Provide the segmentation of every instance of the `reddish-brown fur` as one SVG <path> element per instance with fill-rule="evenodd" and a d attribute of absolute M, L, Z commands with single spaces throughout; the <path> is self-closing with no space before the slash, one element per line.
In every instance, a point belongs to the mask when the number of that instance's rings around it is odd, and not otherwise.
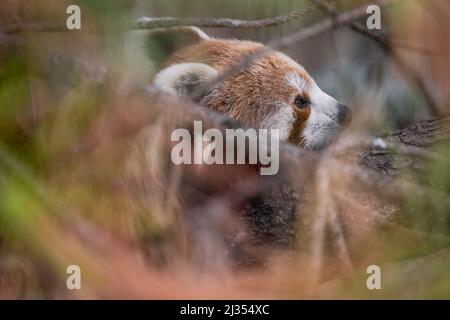
<path fill-rule="evenodd" d="M 310 107 L 299 109 L 293 103 L 296 95 L 307 95 L 286 82 L 286 76 L 293 73 L 304 79 L 307 84 L 311 81 L 309 76 L 304 69 L 282 54 L 277 52 L 270 52 L 261 58 L 257 59 L 247 68 L 225 79 L 220 85 L 220 90 L 216 90 L 202 101 L 205 105 L 240 121 L 251 127 L 259 127 L 262 121 L 278 110 L 277 104 L 281 101 L 292 107 L 294 119 L 288 139 L 296 144 L 300 143 L 301 132 L 310 114 Z M 182 49 L 171 56 L 167 61 L 167 65 L 190 62 L 204 63 L 214 68 L 221 74 L 247 57 L 264 48 L 262 44 L 248 41 L 211 39 L 202 41 L 194 45 Z"/>

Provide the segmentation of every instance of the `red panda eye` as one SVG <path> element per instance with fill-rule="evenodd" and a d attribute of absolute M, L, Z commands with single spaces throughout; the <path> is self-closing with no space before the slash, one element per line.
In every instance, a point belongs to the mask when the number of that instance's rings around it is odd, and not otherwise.
<path fill-rule="evenodd" d="M 306 108 L 310 103 L 311 102 L 307 99 L 306 99 L 299 95 L 300 96 L 296 96 L 294 103 L 297 107 L 303 109 L 301 108 Z"/>

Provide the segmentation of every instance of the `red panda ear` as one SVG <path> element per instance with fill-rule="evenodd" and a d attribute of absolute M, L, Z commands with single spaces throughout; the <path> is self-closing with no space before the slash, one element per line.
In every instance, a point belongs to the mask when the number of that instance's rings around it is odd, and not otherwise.
<path fill-rule="evenodd" d="M 145 43 L 145 49 L 150 60 L 157 65 L 160 65 L 168 57 L 176 51 L 184 47 L 196 44 L 202 41 L 206 41 L 210 39 L 208 35 L 200 29 L 196 27 L 176 27 L 178 28 L 162 29 L 156 29 L 150 32 Z"/>
<path fill-rule="evenodd" d="M 185 30 L 183 31 L 187 34 L 190 34 L 192 38 L 196 42 L 207 40 L 210 40 L 210 38 L 204 31 L 199 28 L 194 26 L 189 26 L 191 27 L 183 27 L 178 29 L 181 30 Z"/>
<path fill-rule="evenodd" d="M 174 64 L 160 71 L 154 78 L 154 85 L 159 89 L 168 93 L 177 95 L 183 97 L 187 97 L 197 99 L 209 92 L 198 92 L 201 90 L 213 90 L 207 85 L 217 78 L 219 74 L 217 70 L 208 65 L 201 63 L 181 63 L 179 64 Z"/>

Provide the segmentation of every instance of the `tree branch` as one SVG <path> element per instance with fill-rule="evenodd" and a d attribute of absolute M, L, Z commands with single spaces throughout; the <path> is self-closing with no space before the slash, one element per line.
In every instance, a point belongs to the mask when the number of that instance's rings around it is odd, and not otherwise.
<path fill-rule="evenodd" d="M 124 27 L 122 31 L 127 30 L 150 30 L 160 28 L 167 28 L 189 26 L 195 26 L 205 28 L 262 28 L 275 26 L 283 24 L 295 19 L 301 18 L 312 11 L 317 8 L 317 5 L 311 5 L 301 9 L 293 11 L 288 14 L 263 19 L 251 20 L 247 20 L 224 18 L 185 18 L 163 17 L 142 17 L 136 20 L 129 25 Z M 29 23 L 25 24 L 16 24 L 0 28 L 0 34 L 9 35 L 27 32 L 62 32 L 69 31 L 66 26 L 59 23 Z M 96 27 L 88 27 L 81 30 L 84 31 L 100 31 L 103 29 Z"/>
<path fill-rule="evenodd" d="M 276 26 L 304 16 L 317 8 L 317 5 L 311 5 L 302 9 L 293 11 L 286 15 L 277 16 L 265 19 L 251 20 L 245 20 L 225 18 L 220 18 L 216 19 L 212 18 L 175 18 L 169 17 L 151 18 L 143 17 L 132 24 L 131 29 L 149 29 L 186 26 L 194 26 L 206 28 L 260 28 Z"/>
<path fill-rule="evenodd" d="M 389 5 L 396 0 L 374 0 L 369 3 L 351 10 L 337 14 L 331 19 L 327 19 L 319 22 L 307 27 L 303 28 L 298 31 L 288 34 L 280 39 L 269 42 L 269 46 L 276 48 L 283 48 L 292 46 L 292 44 L 301 42 L 331 30 L 351 24 L 354 21 L 367 15 L 366 9 L 369 4 L 384 6 Z"/>
<path fill-rule="evenodd" d="M 389 36 L 381 32 L 370 30 L 360 23 L 355 21 L 351 21 L 350 24 L 351 29 L 358 33 L 370 38 L 379 44 L 388 54 L 394 62 L 401 73 L 415 86 L 421 91 L 433 116 L 438 116 L 442 114 L 442 112 L 428 89 L 424 80 L 414 69 L 408 66 L 394 50 L 394 46 L 399 43 L 393 41 Z M 328 13 L 332 19 L 333 22 L 336 21 L 338 14 L 332 5 L 325 1 L 321 0 L 315 0 L 314 2 Z M 408 49 L 405 45 L 401 47 Z"/>

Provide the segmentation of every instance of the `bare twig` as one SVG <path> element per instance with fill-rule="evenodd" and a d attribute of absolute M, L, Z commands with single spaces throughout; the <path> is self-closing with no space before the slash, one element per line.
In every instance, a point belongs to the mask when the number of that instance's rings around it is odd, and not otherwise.
<path fill-rule="evenodd" d="M 407 42 L 397 39 L 392 39 L 392 36 L 387 39 L 387 35 L 382 35 L 380 40 L 382 41 L 389 40 L 390 44 L 397 48 L 404 49 L 430 55 L 437 55 L 442 56 L 447 53 L 431 48 L 424 48 L 419 45 Z M 324 0 L 314 0 L 314 2 L 333 18 L 337 15 L 337 12 L 332 5 L 328 1 Z M 374 34 L 369 32 L 368 28 L 359 28 L 360 25 L 355 22 L 350 23 L 353 29 L 359 29 L 355 31 L 361 32 L 368 33 L 367 36 L 374 36 Z M 357 25 L 356 27 L 353 25 Z"/>
<path fill-rule="evenodd" d="M 290 46 L 295 43 L 302 41 L 333 29 L 333 28 L 346 25 L 363 16 L 366 15 L 367 4 L 365 5 L 349 11 L 338 14 L 336 14 L 332 20 L 326 20 L 305 28 L 274 41 L 269 42 L 266 47 L 244 57 L 237 63 L 229 68 L 224 74 L 205 86 L 202 86 L 194 95 L 195 99 L 198 99 L 202 94 L 204 92 L 238 72 L 246 68 L 253 63 L 271 52 L 275 49 L 279 49 Z M 386 5 L 394 0 L 374 0 L 373 4 Z M 321 4 L 315 4 L 315 8 Z"/>
<path fill-rule="evenodd" d="M 331 19 L 324 20 L 310 26 L 303 28 L 298 31 L 289 34 L 279 39 L 269 42 L 268 46 L 279 48 L 284 48 L 303 41 L 334 29 L 351 24 L 354 21 L 367 15 L 366 11 L 369 4 L 384 6 L 391 4 L 395 0 L 374 0 L 369 3 L 351 10 L 337 14 Z"/>
<path fill-rule="evenodd" d="M 185 18 L 163 17 L 141 17 L 123 28 L 123 30 L 148 30 L 160 28 L 165 28 L 189 26 L 194 26 L 206 28 L 262 28 L 280 25 L 295 19 L 301 18 L 315 9 L 317 5 L 311 5 L 302 9 L 296 10 L 284 15 L 277 16 L 264 19 L 251 20 L 247 20 L 224 18 Z M 69 31 L 66 26 L 60 23 L 45 23 L 36 23 L 16 24 L 0 28 L 0 33 L 7 35 L 16 34 L 26 32 L 62 32 Z M 90 27 L 81 29 L 84 31 L 98 31 L 102 28 Z"/>
<path fill-rule="evenodd" d="M 406 78 L 416 86 L 422 93 L 433 116 L 437 116 L 443 114 L 435 101 L 432 95 L 429 91 L 422 77 L 414 70 L 405 63 L 393 49 L 396 44 L 405 49 L 411 49 L 417 52 L 417 47 L 405 45 L 404 43 L 392 41 L 392 39 L 386 34 L 367 29 L 364 25 L 355 21 L 350 21 L 349 24 L 352 30 L 370 38 L 375 41 L 384 48 L 389 55 Z M 338 25 L 338 16 L 339 16 L 333 6 L 327 2 L 322 0 L 315 0 L 314 2 L 328 13 L 332 19 L 333 27 Z"/>
<path fill-rule="evenodd" d="M 149 29 L 173 27 L 188 26 L 194 26 L 208 28 L 260 28 L 276 26 L 304 16 L 316 8 L 316 5 L 311 5 L 302 9 L 293 11 L 286 15 L 277 16 L 265 19 L 251 20 L 245 20 L 225 18 L 213 19 L 215 18 L 178 18 L 168 17 L 150 18 L 144 17 L 133 23 L 130 29 Z"/>

